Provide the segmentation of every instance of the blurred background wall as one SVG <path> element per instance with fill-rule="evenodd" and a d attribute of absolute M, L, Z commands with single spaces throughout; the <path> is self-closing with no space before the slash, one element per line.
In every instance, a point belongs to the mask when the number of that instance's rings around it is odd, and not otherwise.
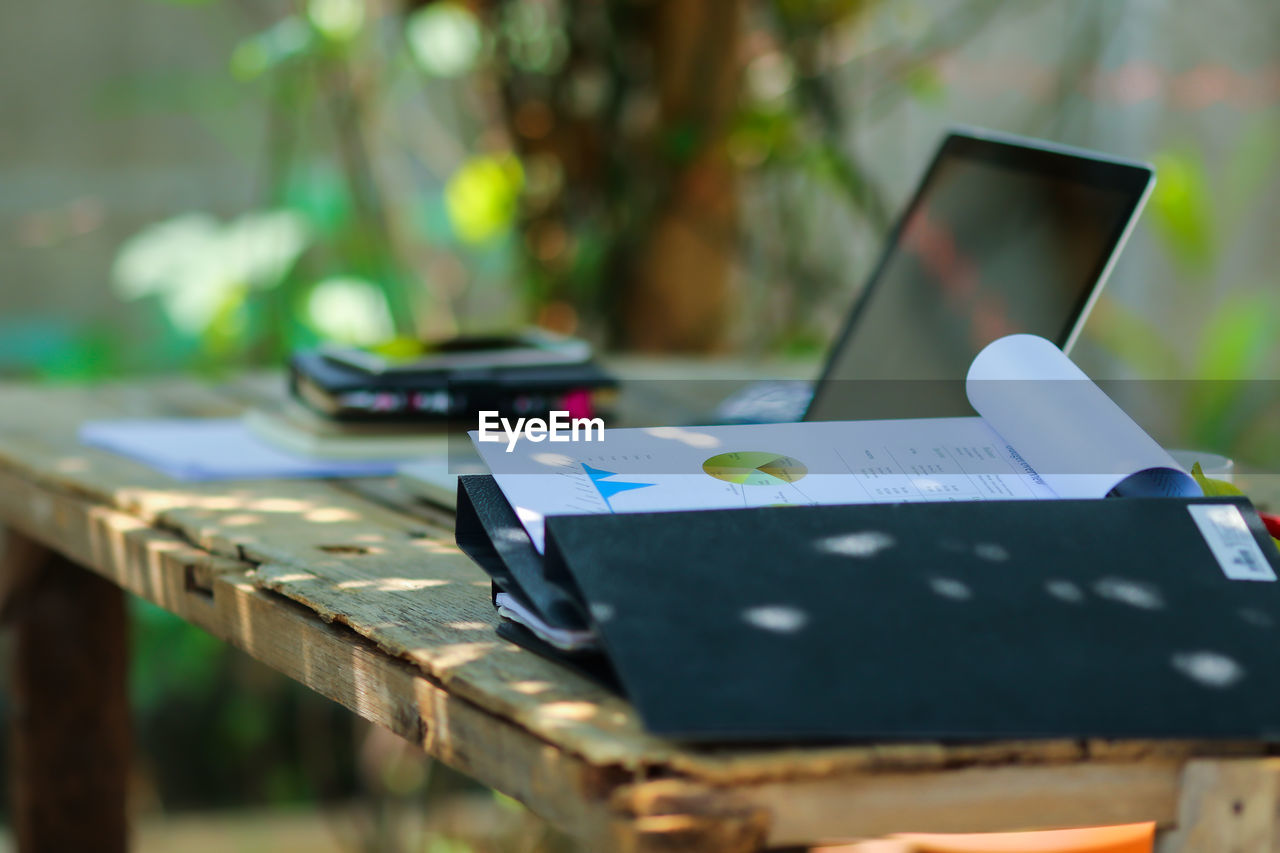
<path fill-rule="evenodd" d="M 211 210 L 225 216 L 257 205 L 253 169 L 261 123 L 260 107 L 234 90 L 226 73 L 227 58 L 247 23 L 230 5 L 183 6 L 132 0 L 100 4 L 53 0 L 45 4 L 0 4 L 0 41 L 4 70 L 0 83 L 0 187 L 0 266 L 5 272 L 0 291 L 0 369 L 55 374 L 80 372 L 74 362 L 83 356 L 103 356 L 137 337 L 162 335 L 153 318 L 117 298 L 109 286 L 112 260 L 127 238 L 147 225 L 186 210 Z M 119 355 L 129 366 L 146 367 L 145 361 L 132 361 Z"/>

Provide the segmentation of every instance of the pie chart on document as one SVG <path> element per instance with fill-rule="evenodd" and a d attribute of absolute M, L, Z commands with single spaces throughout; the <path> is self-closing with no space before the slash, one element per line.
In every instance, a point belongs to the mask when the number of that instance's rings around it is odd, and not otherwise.
<path fill-rule="evenodd" d="M 705 460 L 701 466 L 705 474 L 720 480 L 742 486 L 775 486 L 793 483 L 803 478 L 809 472 L 804 463 L 790 456 L 766 451 L 738 451 L 718 454 Z"/>

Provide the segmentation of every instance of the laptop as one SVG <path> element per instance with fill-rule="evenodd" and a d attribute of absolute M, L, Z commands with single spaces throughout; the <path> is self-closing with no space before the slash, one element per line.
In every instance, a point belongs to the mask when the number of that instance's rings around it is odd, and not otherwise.
<path fill-rule="evenodd" d="M 736 423 L 973 415 L 963 390 L 964 371 L 988 342 L 1015 331 L 1039 335 L 1070 351 L 1154 184 L 1154 170 L 1147 164 L 1033 139 L 976 129 L 958 129 L 946 134 L 888 239 L 879 260 L 829 354 L 816 387 L 802 382 L 758 383 L 730 397 L 718 408 L 716 420 Z M 477 458 L 468 462 L 457 457 L 419 461 L 400 470 L 401 484 L 412 493 L 452 509 L 456 499 L 456 474 L 485 471 Z"/>
<path fill-rule="evenodd" d="M 957 130 L 946 135 L 891 235 L 831 352 L 803 419 L 826 420 L 973 414 L 963 394 L 964 373 L 978 352 L 995 339 L 1014 332 L 1041 335 L 1069 353 L 1154 185 L 1154 170 L 1147 164 L 1031 139 L 976 130 Z"/>

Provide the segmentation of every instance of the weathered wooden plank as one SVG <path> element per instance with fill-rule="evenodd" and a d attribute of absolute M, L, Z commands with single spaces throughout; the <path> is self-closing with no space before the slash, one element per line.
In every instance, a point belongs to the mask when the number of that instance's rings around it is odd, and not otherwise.
<path fill-rule="evenodd" d="M 643 732 L 629 705 L 596 685 L 495 637 L 486 577 L 451 545 L 427 534 L 421 522 L 388 511 L 322 483 L 242 484 L 220 494 L 182 486 L 161 490 L 125 490 L 127 507 L 145 507 L 149 522 L 126 512 L 110 518 L 115 529 L 105 529 L 106 508 L 32 485 L 0 464 L 0 510 L 18 524 L 94 566 L 104 549 L 124 547 L 129 534 L 139 538 L 155 524 L 218 556 L 260 566 L 254 582 L 282 592 L 328 619 L 348 625 L 391 654 L 409 660 L 463 695 L 601 763 L 624 763 L 639 767 L 659 761 L 675 747 Z M 152 599 L 164 591 L 138 589 Z"/>
<path fill-rule="evenodd" d="M 263 590 L 255 581 L 253 567 L 203 553 L 173 534 L 148 527 L 130 516 L 65 497 L 52 497 L 47 520 L 60 520 L 42 529 L 47 535 L 65 529 L 73 533 L 59 544 L 76 559 L 93 565 L 104 577 L 167 608 L 369 720 L 386 727 L 462 771 L 528 804 L 533 810 L 586 840 L 595 849 L 647 849 L 655 834 L 638 835 L 631 816 L 614 808 L 611 794 L 621 784 L 641 777 L 620 766 L 591 763 L 460 697 L 424 675 L 419 668 L 385 654 L 371 642 L 340 625 L 328 623 L 311 610 Z M 17 514 L 22 492 L 0 472 L 0 514 Z M 62 729 L 58 742 L 78 753 L 86 744 Z M 76 656 L 83 666 L 96 666 L 99 658 L 80 645 Z M 719 824 L 704 815 L 696 823 L 709 833 Z M 78 703 L 85 713 L 94 714 L 95 701 Z M 32 613 L 47 625 L 43 609 Z"/>
<path fill-rule="evenodd" d="M 204 553 L 170 532 L 153 529 L 129 516 L 65 496 L 49 496 L 45 511 L 21 512 L 26 503 L 21 481 L 0 471 L 0 514 L 55 540 L 62 551 L 119 585 L 168 609 L 363 716 L 407 738 L 456 767 L 524 801 L 549 818 L 587 834 L 612 832 L 606 798 L 618 768 L 598 768 L 455 696 L 424 676 L 418 668 L 388 656 L 372 643 L 339 625 L 326 623 L 317 613 L 262 590 L 253 579 L 253 567 Z M 77 659 L 94 667 L 99 656 L 92 644 L 76 648 Z M 62 743 L 77 751 L 86 747 L 71 728 L 59 732 Z M 95 701 L 81 703 L 92 715 Z"/>
<path fill-rule="evenodd" d="M 213 596 L 220 616 L 214 633 L 261 661 L 368 719 L 393 731 L 452 766 L 524 802 L 542 816 L 587 838 L 606 834 L 609 820 L 605 800 L 615 781 L 610 772 L 553 747 L 519 727 L 449 693 L 413 667 L 388 655 L 342 626 L 326 624 L 306 608 L 284 602 L 257 587 L 248 575 L 224 575 L 214 579 Z"/>
<path fill-rule="evenodd" d="M 1177 828 L 1161 837 L 1158 847 L 1160 853 L 1219 853 L 1223 851 L 1280 851 L 1280 817 L 1277 812 L 1280 801 L 1280 759 L 1273 758 L 1265 760 L 1195 760 L 1186 765 L 1181 788 Z"/>
<path fill-rule="evenodd" d="M 597 762 L 642 767 L 661 761 L 675 747 L 644 733 L 629 705 L 595 685 L 495 638 L 485 576 L 452 546 L 451 533 L 389 510 L 328 484 L 298 481 L 232 484 L 179 484 L 156 481 L 153 471 L 68 443 L 63 418 L 110 409 L 117 401 L 105 392 L 88 392 L 80 401 L 61 395 L 61 405 L 41 408 L 46 418 L 52 414 L 64 428 L 0 434 L 0 465 L 6 462 L 25 473 L 35 468 L 52 488 L 71 481 L 75 490 L 107 502 L 148 524 L 157 524 L 220 556 L 261 564 L 257 582 L 293 597 L 327 618 L 346 624 L 393 655 L 411 660 L 454 690 Z M 31 500 L 38 510 L 49 498 L 21 490 L 15 482 L 10 504 Z"/>
<path fill-rule="evenodd" d="M 122 588 L 174 612 L 201 628 L 210 629 L 213 613 L 209 592 L 212 577 L 222 572 L 247 570 L 247 565 L 216 557 L 193 546 L 169 531 L 157 530 L 133 517 L 77 498 L 48 492 L 0 468 L 0 516 L 11 529 L 100 574 Z"/>
<path fill-rule="evenodd" d="M 775 844 L 798 844 L 820 839 L 875 837 L 896 832 L 968 832 L 1005 831 L 1023 828 L 1052 828 L 1151 821 L 1169 825 L 1177 820 L 1180 763 L 1167 761 L 1118 764 L 1024 765 L 983 766 L 938 772 L 886 773 L 817 781 L 799 781 L 738 788 L 737 794 L 748 801 L 768 807 L 772 820 L 769 840 Z"/>

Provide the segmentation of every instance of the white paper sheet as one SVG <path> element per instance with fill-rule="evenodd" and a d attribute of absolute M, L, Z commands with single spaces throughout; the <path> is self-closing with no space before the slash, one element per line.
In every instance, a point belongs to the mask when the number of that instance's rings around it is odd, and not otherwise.
<path fill-rule="evenodd" d="M 764 506 L 962 500 L 1052 498 L 1053 493 L 1009 453 L 1004 442 L 981 418 L 960 418 L 606 430 L 604 442 L 555 444 L 519 441 L 509 454 L 504 443 L 475 443 L 537 548 L 543 550 L 543 518 L 548 515 L 687 510 Z"/>
<path fill-rule="evenodd" d="M 1118 487 L 1121 494 L 1143 496 L 1193 496 L 1202 493 L 1196 483 L 1161 446 L 1148 436 L 1139 426 L 1052 343 L 1037 336 L 1022 334 L 1003 337 L 985 347 L 973 361 L 966 380 L 966 393 L 975 410 L 1034 467 L 1056 494 L 1064 498 L 1101 498 Z"/>
<path fill-rule="evenodd" d="M 1005 499 L 1102 498 L 1123 482 L 1133 494 L 1200 494 L 1194 480 L 1052 344 L 1036 336 L 1015 335 L 992 343 L 974 360 L 968 385 L 972 403 L 983 417 L 605 430 L 603 442 L 537 443 L 521 439 L 509 454 L 506 441 L 474 444 L 539 551 L 544 549 L 544 518 L 550 515 L 689 510 L 782 505 Z"/>
<path fill-rule="evenodd" d="M 240 418 L 227 419 L 152 419 L 100 421 L 83 424 L 79 434 L 82 444 L 112 451 L 139 461 L 181 480 L 190 481 L 302 478 L 329 478 L 391 475 L 408 460 L 346 461 L 299 456 L 274 448 L 252 434 Z"/>

